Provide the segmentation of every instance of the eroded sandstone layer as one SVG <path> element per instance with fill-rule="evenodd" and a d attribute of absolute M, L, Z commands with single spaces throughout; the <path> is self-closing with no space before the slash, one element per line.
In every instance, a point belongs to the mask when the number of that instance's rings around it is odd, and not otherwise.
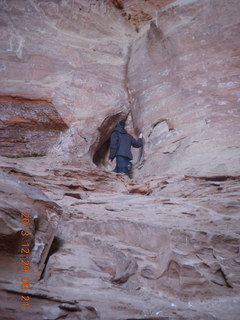
<path fill-rule="evenodd" d="M 1 258 L 1 283 L 7 283 L 10 281 L 14 283 L 17 277 L 20 279 L 25 275 L 33 281 L 39 280 L 43 271 L 46 259 L 56 233 L 58 222 L 62 212 L 61 208 L 52 201 L 42 192 L 38 189 L 34 188 L 23 182 L 1 171 L 0 174 L 0 195 L 1 199 L 0 216 L 1 227 L 0 232 L 1 244 L 0 248 Z"/>
<path fill-rule="evenodd" d="M 108 139 L 104 136 L 102 141 L 98 131 L 106 118 L 123 116 L 128 111 L 128 95 L 125 87 L 126 61 L 133 29 L 118 12 L 117 8 L 105 1 L 80 0 L 74 1 L 30 1 L 16 0 L 14 1 L 1 1 L 0 5 L 1 25 L 0 53 L 1 65 L 0 69 L 1 75 L 0 94 L 4 108 L 8 108 L 8 97 L 17 97 L 19 101 L 15 108 L 9 109 L 12 126 L 17 126 L 16 131 L 20 136 L 25 134 L 24 128 L 18 126 L 20 117 L 26 125 L 29 119 L 24 100 L 32 100 L 32 112 L 39 107 L 38 101 L 42 101 L 41 117 L 43 117 L 44 107 L 48 107 L 50 113 L 52 108 L 57 118 L 61 119 L 67 130 L 61 135 L 54 148 L 49 148 L 43 153 L 44 142 L 35 138 L 36 132 L 33 127 L 32 137 L 39 146 L 39 151 L 29 152 L 28 154 L 35 153 L 44 154 L 48 152 L 68 158 L 78 155 L 87 154 L 92 144 L 96 148 Z M 57 129 L 56 123 L 51 121 L 45 135 L 41 131 L 41 136 L 51 140 L 51 132 Z M 16 156 L 17 151 L 9 146 L 9 152 L 1 151 L 1 155 Z M 5 145 L 11 143 L 1 130 L 1 143 Z M 1 113 L 1 121 L 6 122 L 4 113 Z M 18 144 L 18 139 L 13 137 L 11 142 Z M 31 116 L 29 121 L 34 121 L 34 115 Z M 27 140 L 22 149 L 27 148 Z M 39 123 L 35 123 L 37 127 L 41 121 L 39 115 Z"/>
<path fill-rule="evenodd" d="M 234 175 L 239 173 L 240 92 L 239 87 L 239 28 L 240 2 L 236 0 L 226 2 L 221 0 L 205 1 L 181 0 L 158 11 L 156 18 L 147 29 L 132 46 L 131 56 L 128 66 L 128 84 L 132 99 L 132 111 L 137 127 L 142 128 L 146 139 L 145 150 L 147 161 L 141 172 L 152 173 L 159 167 L 159 174 L 168 173 L 185 173 L 193 175 Z"/>
<path fill-rule="evenodd" d="M 24 316 L 33 319 L 100 319 L 109 320 L 132 319 L 212 320 L 216 319 L 237 320 L 239 315 L 240 287 L 239 247 L 240 243 L 239 226 L 239 178 L 231 179 L 201 178 L 171 175 L 147 177 L 143 184 L 118 174 L 110 173 L 89 167 L 81 168 L 63 163 L 49 167 L 47 158 L 37 159 L 8 160 L 1 157 L 2 170 L 20 180 L 42 191 L 62 208 L 63 213 L 54 242 L 45 263 L 45 267 L 40 278 L 31 281 L 31 288 L 24 290 L 19 289 L 20 273 L 12 273 L 13 278 L 1 283 L 4 288 L 1 292 L 2 311 L 6 319 L 22 320 Z M 28 308 L 21 306 L 19 299 L 22 294 L 31 296 L 31 304 Z M 17 266 L 17 253 L 14 260 Z"/>
<path fill-rule="evenodd" d="M 9 156 L 36 155 L 50 154 L 70 160 L 84 155 L 98 165 L 104 162 L 106 154 L 96 153 L 101 147 L 108 149 L 108 138 L 116 120 L 127 116 L 131 111 L 133 128 L 137 134 L 142 130 L 145 137 L 145 155 L 141 174 L 152 174 L 159 166 L 163 172 L 202 175 L 236 175 L 239 169 L 239 53 L 238 27 L 240 7 L 239 1 L 208 0 L 150 1 L 137 7 L 137 0 L 125 1 L 42 1 L 1 1 L 1 81 L 0 85 L 1 105 L 7 113 L 1 113 L 1 154 Z M 136 20 L 129 19 L 123 14 L 135 10 Z M 150 23 L 140 17 L 149 11 Z M 136 31 L 131 24 L 146 25 Z M 9 104 L 9 100 L 17 98 L 17 103 Z M 40 116 L 34 111 L 39 110 Z"/>
<path fill-rule="evenodd" d="M 27 318 L 37 320 L 94 320 L 239 320 L 240 308 L 240 253 L 239 214 L 240 210 L 239 147 L 239 40 L 238 31 L 240 11 L 239 1 L 208 0 L 125 0 L 48 0 L 1 0 L 0 5 L 0 75 L 0 156 L 0 211 L 1 262 L 0 281 L 0 318 L 6 320 L 22 320 Z M 134 180 L 111 172 L 106 165 L 110 134 L 117 120 L 127 118 L 127 129 L 133 134 L 144 133 L 144 149 L 134 153 Z M 30 269 L 21 262 L 24 248 L 29 248 L 30 253 L 25 253 L 24 260 L 30 262 Z M 31 300 L 29 306 L 23 306 L 23 296 Z M 29 236 L 21 234 L 25 226 L 29 227 Z M 22 220 L 29 213 L 32 220 Z"/>
<path fill-rule="evenodd" d="M 47 154 L 55 144 L 61 133 L 67 130 L 68 127 L 59 115 L 52 103 L 46 101 L 9 97 L 0 97 L 0 111 L 1 115 L 0 132 L 0 147 L 2 155 L 12 157 L 37 156 L 42 156 Z"/>

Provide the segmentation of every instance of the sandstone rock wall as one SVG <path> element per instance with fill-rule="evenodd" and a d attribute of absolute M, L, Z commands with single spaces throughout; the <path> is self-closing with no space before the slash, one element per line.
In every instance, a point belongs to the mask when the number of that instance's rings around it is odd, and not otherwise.
<path fill-rule="evenodd" d="M 15 282 L 19 282 L 18 288 L 21 288 L 21 278 L 27 277 L 31 283 L 38 281 L 44 268 L 47 256 L 53 240 L 56 233 L 57 227 L 62 211 L 60 207 L 49 199 L 45 194 L 38 189 L 34 188 L 23 182 L 1 171 L 0 174 L 0 224 L 1 222 L 0 235 L 1 242 L 0 249 L 1 264 L 2 266 L 0 280 L 3 283 Z"/>
<path fill-rule="evenodd" d="M 1 115 L 1 154 L 11 156 L 50 154 L 70 159 L 85 155 L 97 165 L 104 164 L 108 146 L 107 141 L 116 119 L 127 117 L 130 101 L 133 123 L 130 123 L 137 132 L 143 131 L 145 138 L 145 151 L 140 174 L 151 174 L 159 166 L 159 173 L 185 173 L 191 175 L 235 175 L 239 169 L 239 125 L 238 52 L 237 26 L 239 14 L 239 1 L 233 0 L 227 4 L 222 1 L 176 1 L 150 2 L 144 13 L 149 12 L 151 18 L 155 16 L 150 25 L 144 25 L 137 34 L 128 22 L 141 26 L 149 20 L 142 19 L 143 10 L 132 1 L 113 6 L 112 2 L 102 1 L 44 2 L 46 1 L 2 1 L 1 6 L 2 29 L 1 48 L 1 72 L 2 76 L 0 85 L 1 105 L 4 111 Z M 36 120 L 35 110 L 46 115 L 44 121 Z"/>
<path fill-rule="evenodd" d="M 18 97 L 18 104 L 11 111 L 12 126 L 18 126 L 18 117 L 27 118 L 25 106 L 21 99 L 31 100 L 32 104 L 31 109 L 37 108 L 39 100 L 47 107 L 53 106 L 53 112 L 70 128 L 60 137 L 52 151 L 52 145 L 46 150 L 62 156 L 70 157 L 86 153 L 93 144 L 98 146 L 100 135 L 97 129 L 101 126 L 105 118 L 123 113 L 128 109 L 128 96 L 125 88 L 126 60 L 132 29 L 114 6 L 105 1 L 86 0 L 68 1 L 37 1 L 33 0 L 23 1 L 1 1 L 0 5 L 1 25 L 1 69 L 0 95 L 3 107 L 8 108 L 8 98 Z M 35 139 L 40 151 L 34 150 L 35 153 L 41 153 L 45 142 Z M 49 134 L 46 138 L 50 137 L 50 131 L 56 130 L 56 123 L 49 121 Z M 1 135 L 2 143 L 6 142 L 7 138 Z M 22 135 L 21 127 L 17 127 L 17 132 Z M 10 147 L 7 155 L 11 155 L 12 148 Z M 4 122 L 4 116 L 2 112 L 0 117 Z M 18 144 L 17 138 L 11 142 Z M 34 141 L 34 129 L 32 135 Z"/>
<path fill-rule="evenodd" d="M 9 157 L 0 157 L 0 207 L 0 255 L 2 267 L 0 277 L 0 316 L 5 320 L 41 319 L 52 320 L 129 320 L 133 319 L 178 320 L 238 320 L 240 312 L 239 235 L 239 99 L 237 88 L 237 66 L 239 1 L 205 0 L 122 1 L 118 0 L 48 0 L 2 0 L 0 4 L 1 25 L 0 54 L 1 58 L 0 105 L 0 153 Z M 104 162 L 108 149 L 108 138 L 118 118 L 128 118 L 128 129 L 131 133 L 143 131 L 145 142 L 143 155 L 135 153 L 135 161 L 140 158 L 135 175 L 137 180 L 129 180 L 126 176 L 105 171 Z M 25 247 L 30 249 L 31 272 L 20 269 L 19 252 Z M 22 233 L 25 222 L 32 233 L 25 244 Z M 22 294 L 31 298 L 29 308 L 21 305 Z M 22 277 L 30 277 L 30 286 L 21 286 Z M 21 220 L 22 211 L 31 214 L 32 220 Z M 99 167 L 93 168 L 92 161 Z M 152 19 L 151 24 L 144 24 Z"/>
<path fill-rule="evenodd" d="M 158 174 L 168 173 L 183 173 L 191 175 L 233 175 L 239 172 L 240 99 L 239 94 L 239 39 L 238 34 L 239 28 L 240 2 L 235 0 L 229 1 L 216 0 L 208 1 L 177 1 L 159 10 L 155 19 L 147 30 L 142 29 L 142 33 L 132 47 L 131 56 L 128 66 L 128 84 L 132 99 L 132 111 L 135 125 L 143 130 L 146 142 L 145 147 L 145 153 L 146 161 L 140 173 L 155 173 L 158 167 Z"/>
<path fill-rule="evenodd" d="M 7 97 L 0 97 L 0 111 L 1 115 L 0 130 L 0 145 L 1 155 L 13 157 L 36 156 L 41 156 L 46 155 L 56 142 L 61 132 L 65 131 L 68 127 L 54 107 L 52 103 L 46 101 Z"/>

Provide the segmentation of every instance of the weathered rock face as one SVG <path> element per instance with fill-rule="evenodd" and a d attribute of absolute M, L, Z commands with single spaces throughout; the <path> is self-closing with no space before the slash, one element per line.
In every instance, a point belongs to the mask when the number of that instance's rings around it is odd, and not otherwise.
<path fill-rule="evenodd" d="M 206 1 L 178 1 L 158 11 L 156 19 L 151 23 L 150 28 L 139 37 L 132 47 L 131 58 L 128 65 L 128 83 L 132 96 L 132 111 L 136 126 L 142 129 L 146 138 L 145 150 L 147 161 L 140 174 L 155 172 L 159 167 L 159 175 L 166 172 L 173 173 L 182 173 L 198 175 L 233 175 L 239 173 L 239 135 L 240 129 L 239 86 L 238 53 L 239 47 L 238 28 L 240 9 L 240 1 Z"/>
<path fill-rule="evenodd" d="M 149 0 L 145 1 L 133 0 L 110 0 L 110 1 L 116 8 L 120 10 L 121 15 L 127 19 L 129 21 L 135 26 L 137 31 L 139 27 L 144 25 L 150 21 L 155 15 L 157 11 L 158 10 L 163 7 L 171 3 L 176 2 L 176 0 Z"/>
<path fill-rule="evenodd" d="M 40 281 L 31 281 L 31 288 L 23 290 L 18 287 L 19 273 L 12 273 L 12 278 L 8 278 L 8 283 L 2 282 L 5 291 L 0 291 L 4 319 L 23 319 L 23 315 L 33 319 L 61 319 L 64 315 L 68 319 L 100 319 L 109 320 L 132 319 L 185 319 L 189 320 L 212 319 L 236 320 L 238 318 L 240 297 L 239 252 L 240 239 L 239 234 L 239 179 L 227 179 L 221 182 L 214 179 L 188 178 L 181 176 L 148 177 L 142 184 L 136 181 L 130 181 L 121 175 L 88 168 L 81 169 L 61 163 L 49 167 L 47 158 L 10 160 L 1 158 L 2 170 L 45 192 L 51 200 L 56 202 L 64 211 L 55 240 L 46 261 L 46 267 Z M 31 304 L 29 308 L 20 306 L 14 297 L 23 295 L 31 296 Z M 11 261 L 17 264 L 16 258 Z M 33 206 L 30 211 L 35 211 Z M 6 303 L 10 308 L 5 308 Z"/>
<path fill-rule="evenodd" d="M 223 1 L 176 1 L 172 4 L 168 1 L 150 1 L 143 12 L 142 3 L 138 8 L 135 0 L 125 2 L 117 1 L 87 1 L 78 0 L 71 3 L 64 1 L 59 2 L 31 1 L 1 2 L 2 32 L 1 44 L 2 58 L 0 94 L 3 108 L 9 111 L 1 114 L 2 125 L 1 136 L 1 154 L 11 156 L 52 154 L 70 159 L 85 155 L 97 165 L 101 164 L 108 147 L 107 141 L 116 119 L 127 117 L 130 102 L 134 129 L 138 132 L 143 130 L 146 139 L 144 160 L 148 159 L 141 170 L 141 175 L 155 172 L 156 165 L 161 168 L 161 172 L 180 173 L 199 175 L 235 175 L 239 169 L 239 99 L 237 87 L 237 51 L 238 47 L 237 26 L 239 14 L 239 1 L 232 0 L 231 4 Z M 149 19 L 156 15 L 150 26 L 143 27 L 138 34 L 131 27 L 126 18 L 131 13 L 130 22 L 137 25 L 145 22 L 140 13 L 149 14 Z M 9 105 L 13 95 L 18 98 L 17 103 L 13 102 Z M 44 120 L 36 114 L 45 113 Z M 39 119 L 36 124 L 36 115 Z"/>
<path fill-rule="evenodd" d="M 27 123 L 29 119 L 24 101 L 21 104 L 21 99 L 30 100 L 32 113 L 36 108 L 43 115 L 45 107 L 49 109 L 48 113 L 56 114 L 56 119 L 61 119 L 69 129 L 61 136 L 52 153 L 69 157 L 87 153 L 91 145 L 98 145 L 99 134 L 97 128 L 101 126 L 105 118 L 126 112 L 128 108 L 128 96 L 125 88 L 126 60 L 132 29 L 130 25 L 126 24 L 116 8 L 105 1 L 80 0 L 74 1 L 1 1 L 0 7 L 1 21 L 1 37 L 0 41 L 1 51 L 1 73 L 0 94 L 2 98 L 3 107 L 8 109 L 12 127 L 17 126 L 19 135 L 31 135 L 18 125 L 21 117 L 23 123 Z M 56 123 L 53 122 L 45 132 L 41 131 L 41 137 L 51 141 L 56 135 Z M 29 150 L 29 154 L 34 153 L 46 153 L 44 143 L 35 137 L 37 128 L 32 128 L 32 135 L 34 143 L 39 145 L 39 150 Z M 11 155 L 11 148 L 6 153 L 5 146 L 10 143 L 6 136 L 1 134 L 1 140 L 4 145 L 2 155 Z M 9 97 L 18 97 L 18 103 L 9 110 Z M 27 147 L 28 141 L 24 142 L 17 142 L 24 144 L 22 154 Z M 1 113 L 1 120 L 5 123 L 4 113 Z M 43 101 L 42 106 L 39 105 L 39 101 Z M 16 150 L 12 154 L 16 156 Z"/>
<path fill-rule="evenodd" d="M 7 98 L 0 98 L 1 121 L 0 126 L 0 146 L 1 154 L 5 156 L 15 157 L 32 156 L 39 156 L 47 154 L 49 150 L 51 150 L 59 137 L 60 133 L 68 128 L 64 121 L 63 121 L 54 107 L 51 102 L 32 100 L 27 99 Z"/>
<path fill-rule="evenodd" d="M 177 0 L 150 1 L 90 0 L 58 1 L 12 0 L 0 2 L 1 27 L 0 140 L 0 161 L 0 234 L 1 240 L 0 313 L 4 320 L 42 319 L 51 320 L 65 319 L 140 320 L 238 320 L 240 312 L 239 204 L 239 97 L 236 89 L 238 36 L 236 29 L 240 10 L 238 1 Z M 108 139 L 116 121 L 121 118 L 128 118 L 128 129 L 130 133 L 143 131 L 145 139 L 144 153 L 134 153 L 135 162 L 139 159 L 135 172 L 136 179 L 131 181 L 125 176 L 106 171 L 105 160 L 108 150 Z M 32 253 L 25 253 L 31 263 L 30 271 L 19 259 L 18 251 L 29 247 Z M 29 298 L 30 306 L 22 306 L 23 296 Z M 21 234 L 25 225 L 29 227 L 30 236 Z M 21 213 L 32 215 L 30 223 Z"/>
<path fill-rule="evenodd" d="M 0 232 L 1 244 L 0 249 L 2 269 L 1 272 L 1 282 L 19 280 L 25 276 L 34 281 L 39 280 L 44 267 L 47 256 L 57 229 L 58 222 L 61 214 L 61 208 L 45 196 L 43 192 L 28 185 L 23 182 L 12 177 L 3 172 L 0 172 L 0 223 Z"/>

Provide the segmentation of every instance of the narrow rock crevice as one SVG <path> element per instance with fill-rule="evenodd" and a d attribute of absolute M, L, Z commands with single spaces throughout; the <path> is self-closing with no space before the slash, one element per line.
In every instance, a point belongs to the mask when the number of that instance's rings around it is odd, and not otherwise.
<path fill-rule="evenodd" d="M 55 236 L 53 240 L 50 248 L 46 258 L 42 272 L 40 276 L 39 281 L 43 279 L 44 279 L 45 274 L 48 264 L 49 260 L 52 255 L 60 250 L 63 244 L 63 240 L 56 236 Z"/>
<path fill-rule="evenodd" d="M 220 281 L 212 280 L 212 282 L 220 286 L 224 286 L 222 285 L 226 284 L 224 285 L 228 288 L 233 288 L 233 287 L 229 282 L 227 279 L 226 275 L 225 274 L 221 268 L 220 268 L 215 272 L 215 276 L 216 275 L 222 279 L 224 283 L 224 284 L 218 282 Z"/>
<path fill-rule="evenodd" d="M 202 177 L 198 177 L 201 179 L 208 181 L 221 182 L 229 180 L 239 180 L 240 178 L 240 176 L 224 176 L 218 175 L 220 176 L 216 176 Z"/>

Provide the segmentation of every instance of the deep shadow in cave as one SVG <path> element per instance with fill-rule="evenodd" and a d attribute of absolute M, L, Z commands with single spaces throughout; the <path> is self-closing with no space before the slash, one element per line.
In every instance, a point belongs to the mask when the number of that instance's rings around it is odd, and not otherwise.
<path fill-rule="evenodd" d="M 122 119 L 126 120 L 128 114 L 124 112 L 121 112 L 114 115 L 112 115 L 106 118 L 98 129 L 99 131 L 99 137 L 97 141 L 91 148 L 91 149 L 93 156 L 93 163 L 97 165 L 98 166 L 104 166 L 106 162 L 110 144 L 110 136 L 115 126 L 117 121 Z"/>
<path fill-rule="evenodd" d="M 95 153 L 93 157 L 93 162 L 98 166 L 105 163 L 103 162 L 107 161 L 106 160 L 110 145 L 110 137 L 109 137 Z"/>

